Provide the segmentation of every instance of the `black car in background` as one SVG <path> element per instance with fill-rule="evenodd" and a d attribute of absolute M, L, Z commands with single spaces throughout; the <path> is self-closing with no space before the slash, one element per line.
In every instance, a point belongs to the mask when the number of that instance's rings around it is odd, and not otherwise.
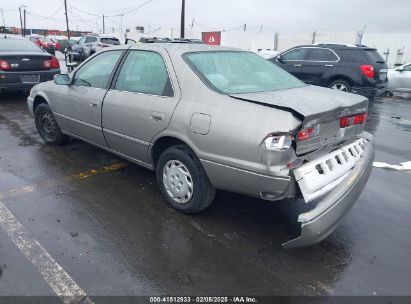
<path fill-rule="evenodd" d="M 269 60 L 287 71 L 306 83 L 354 93 L 362 95 L 366 97 L 371 101 L 379 94 L 384 93 L 387 81 L 387 66 L 384 60 L 376 49 L 360 45 L 330 44 L 319 44 L 315 45 L 305 45 L 293 47 Z"/>
<path fill-rule="evenodd" d="M 58 60 L 53 56 L 28 39 L 20 37 L 5 35 L 7 36 L 0 36 L 0 91 L 28 91 L 32 87 L 38 83 L 48 81 L 53 79 L 54 75 L 60 73 L 60 66 Z"/>

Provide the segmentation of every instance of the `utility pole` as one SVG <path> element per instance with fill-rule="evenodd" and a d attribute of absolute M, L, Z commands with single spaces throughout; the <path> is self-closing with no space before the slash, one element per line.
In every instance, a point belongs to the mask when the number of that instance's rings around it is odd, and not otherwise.
<path fill-rule="evenodd" d="M 24 20 L 24 38 L 26 35 L 26 9 L 25 7 L 23 12 Z"/>
<path fill-rule="evenodd" d="M 69 24 L 68 20 L 67 5 L 67 0 L 64 0 L 65 12 L 66 21 L 67 35 L 68 39 L 70 39 L 70 35 Z"/>
<path fill-rule="evenodd" d="M 180 34 L 180 38 L 185 38 L 185 0 L 182 0 L 181 18 L 181 25 Z"/>
<path fill-rule="evenodd" d="M 243 29 L 243 31 L 246 31 L 247 29 L 247 24 L 245 22 Z"/>
<path fill-rule="evenodd" d="M 125 15 L 121 14 L 120 16 L 121 18 L 120 23 L 121 33 L 123 33 L 123 16 Z"/>
<path fill-rule="evenodd" d="M 105 17 L 103 14 L 103 34 L 105 34 Z"/>
<path fill-rule="evenodd" d="M 19 5 L 19 11 L 20 19 L 21 31 L 21 35 L 24 36 L 23 33 L 23 24 L 21 11 L 21 7 Z"/>

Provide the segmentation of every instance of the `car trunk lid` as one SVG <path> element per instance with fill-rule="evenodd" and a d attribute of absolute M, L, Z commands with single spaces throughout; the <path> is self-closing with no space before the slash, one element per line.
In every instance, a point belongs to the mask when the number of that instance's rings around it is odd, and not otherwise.
<path fill-rule="evenodd" d="M 340 118 L 350 116 L 357 114 L 366 113 L 368 109 L 368 100 L 361 96 L 314 86 L 306 86 L 299 88 L 284 90 L 254 93 L 236 94 L 230 94 L 231 97 L 263 105 L 281 109 L 292 113 L 302 120 L 301 130 L 305 130 L 308 128 L 316 128 L 318 131 L 318 136 L 302 141 L 296 140 L 296 154 L 300 155 L 332 145 L 336 145 L 346 140 L 355 138 L 359 133 L 363 131 L 364 126 L 359 124 L 344 128 L 340 128 Z M 300 130 L 289 130 L 297 132 Z"/>
<path fill-rule="evenodd" d="M 51 59 L 51 55 L 47 55 L 46 53 L 34 52 L 7 52 L 7 54 L 0 52 L 0 59 L 5 61 L 9 63 L 10 67 L 10 72 L 25 71 L 36 71 L 48 69 L 44 67 L 44 61 Z"/>

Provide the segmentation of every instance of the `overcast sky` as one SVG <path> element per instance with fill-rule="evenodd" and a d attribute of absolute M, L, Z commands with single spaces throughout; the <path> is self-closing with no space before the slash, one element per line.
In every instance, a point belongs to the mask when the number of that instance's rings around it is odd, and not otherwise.
<path fill-rule="evenodd" d="M 186 26 L 191 27 L 194 18 L 194 29 L 199 31 L 216 30 L 229 30 L 240 27 L 247 22 L 247 30 L 258 31 L 263 24 L 263 31 L 280 32 L 311 32 L 315 30 L 321 32 L 349 32 L 361 29 L 367 24 L 367 32 L 411 32 L 411 0 L 265 0 L 186 0 Z M 133 28 L 138 25 L 146 26 L 146 30 L 159 28 L 179 28 L 181 0 L 67 0 L 70 21 L 70 29 L 91 30 L 98 33 L 102 26 L 102 20 L 100 16 L 104 14 L 110 16 L 121 14 L 138 7 L 138 9 L 121 17 L 117 16 L 106 18 L 106 28 L 119 30 L 122 18 L 123 28 Z M 27 5 L 27 28 L 65 29 L 63 0 L 1 0 L 0 5 L 4 12 L 4 19 L 6 26 L 19 26 L 18 5 Z M 3 25 L 3 19 L 0 19 L 0 24 Z"/>

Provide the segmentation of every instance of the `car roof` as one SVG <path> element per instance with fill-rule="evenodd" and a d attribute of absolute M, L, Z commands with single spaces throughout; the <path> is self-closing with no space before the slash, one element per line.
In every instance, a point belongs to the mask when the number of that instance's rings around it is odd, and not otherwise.
<path fill-rule="evenodd" d="M 295 46 L 289 49 L 292 49 L 300 47 L 320 47 L 334 49 L 351 49 L 368 50 L 372 50 L 376 48 L 374 48 L 363 45 L 346 44 L 338 43 L 316 43 L 318 44 L 313 44 L 301 45 Z"/>
<path fill-rule="evenodd" d="M 152 43 L 139 43 L 131 45 L 130 49 L 152 50 L 156 50 L 165 49 L 169 52 L 179 55 L 190 52 L 218 51 L 246 51 L 240 49 L 229 47 L 217 46 L 202 44 L 180 43 L 158 43 L 160 44 Z"/>

